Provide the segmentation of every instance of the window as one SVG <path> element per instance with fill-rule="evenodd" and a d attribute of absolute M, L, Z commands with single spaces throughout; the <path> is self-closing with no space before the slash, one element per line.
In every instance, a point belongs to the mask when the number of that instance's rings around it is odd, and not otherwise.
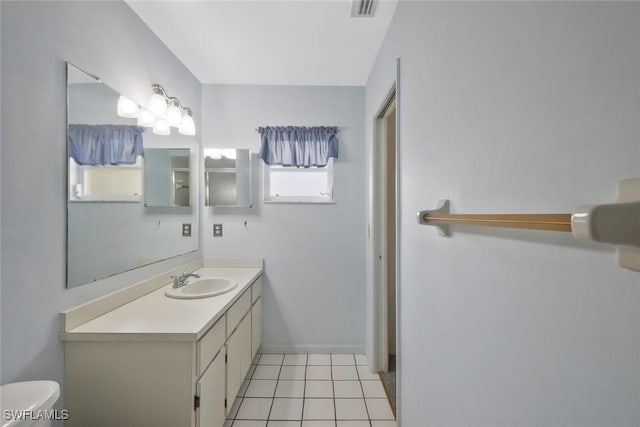
<path fill-rule="evenodd" d="M 287 166 L 264 165 L 264 200 L 268 203 L 333 203 L 333 159 L 329 159 L 326 167 L 311 167 L 307 168 Z"/>
<path fill-rule="evenodd" d="M 85 201 L 89 202 L 100 201 L 140 202 L 142 198 L 143 157 L 138 156 L 135 164 L 130 165 L 100 166 L 78 165 L 73 159 L 69 157 L 69 201 Z"/>
<path fill-rule="evenodd" d="M 258 157 L 264 161 L 264 200 L 268 203 L 333 203 L 333 161 L 338 158 L 338 150 L 337 127 L 317 126 L 313 127 L 295 126 L 277 126 L 275 127 L 261 127 L 257 129 L 261 136 L 261 147 Z"/>

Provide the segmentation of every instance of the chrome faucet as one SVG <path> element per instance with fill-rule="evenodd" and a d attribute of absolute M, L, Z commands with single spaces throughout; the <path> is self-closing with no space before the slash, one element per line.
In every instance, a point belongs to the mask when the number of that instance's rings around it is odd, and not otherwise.
<path fill-rule="evenodd" d="M 191 277 L 200 278 L 200 275 L 195 273 L 187 273 L 186 271 L 181 274 L 182 275 L 176 276 L 172 276 L 174 279 L 173 284 L 173 288 L 179 288 L 185 286 L 187 283 L 187 279 Z"/>

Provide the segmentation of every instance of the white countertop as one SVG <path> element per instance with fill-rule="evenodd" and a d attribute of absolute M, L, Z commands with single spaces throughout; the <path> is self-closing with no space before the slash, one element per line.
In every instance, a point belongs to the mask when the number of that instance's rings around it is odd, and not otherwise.
<path fill-rule="evenodd" d="M 195 271 L 203 277 L 227 277 L 238 281 L 238 286 L 230 292 L 213 297 L 198 299 L 176 299 L 165 296 L 164 292 L 171 284 L 162 287 L 68 331 L 60 334 L 61 339 L 65 341 L 88 340 L 165 340 L 194 341 L 200 338 L 224 313 L 232 304 L 262 273 L 262 268 L 234 268 L 206 267 Z"/>

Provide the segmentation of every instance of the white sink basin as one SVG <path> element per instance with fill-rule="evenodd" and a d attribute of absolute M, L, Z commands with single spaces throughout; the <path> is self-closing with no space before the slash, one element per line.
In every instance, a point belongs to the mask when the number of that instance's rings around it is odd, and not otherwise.
<path fill-rule="evenodd" d="M 205 298 L 223 294 L 232 290 L 237 286 L 237 282 L 227 278 L 216 277 L 214 278 L 203 278 L 190 282 L 186 285 L 179 288 L 170 288 L 165 291 L 165 295 L 172 298 L 183 299 L 194 299 Z"/>

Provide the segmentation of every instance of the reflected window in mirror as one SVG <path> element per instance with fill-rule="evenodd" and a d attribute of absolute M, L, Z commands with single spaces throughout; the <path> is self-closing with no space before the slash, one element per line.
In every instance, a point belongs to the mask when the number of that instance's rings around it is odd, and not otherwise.
<path fill-rule="evenodd" d="M 114 108 L 120 105 L 119 94 L 92 76 L 70 66 L 69 71 L 68 94 L 68 151 L 69 155 L 68 174 L 68 200 L 77 202 L 104 201 L 140 201 L 142 196 L 142 175 L 144 164 L 144 129 L 128 119 L 115 115 Z"/>
<path fill-rule="evenodd" d="M 142 178 L 144 167 L 144 159 L 139 155 L 134 165 L 118 165 L 96 166 L 79 165 L 73 158 L 69 158 L 69 200 L 78 202 L 103 201 L 110 201 L 137 202 L 141 200 L 142 194 Z"/>

